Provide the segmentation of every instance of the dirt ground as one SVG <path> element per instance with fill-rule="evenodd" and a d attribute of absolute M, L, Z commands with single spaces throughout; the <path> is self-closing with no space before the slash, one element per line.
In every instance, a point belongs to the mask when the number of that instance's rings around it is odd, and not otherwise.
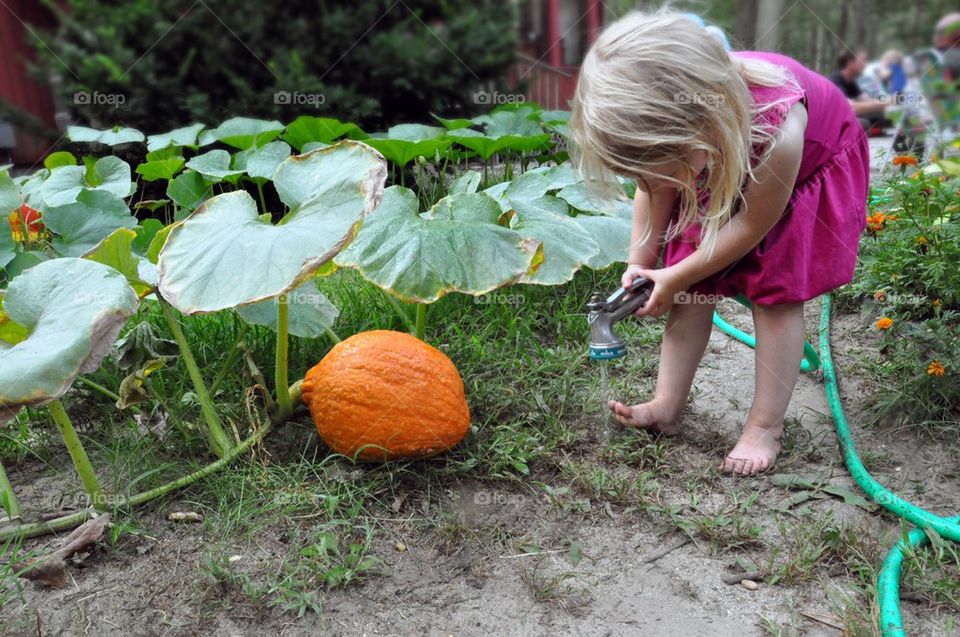
<path fill-rule="evenodd" d="M 58 591 L 25 582 L 22 604 L 16 601 L 4 610 L 7 635 L 435 635 L 439 636 L 628 635 L 733 635 L 739 637 L 779 633 L 763 624 L 794 627 L 781 633 L 831 637 L 844 632 L 828 624 L 842 621 L 843 600 L 857 591 L 851 575 L 820 568 L 818 577 L 792 585 L 759 583 L 757 591 L 723 581 L 737 557 L 762 558 L 754 549 L 716 551 L 701 537 L 695 540 L 636 508 L 552 496 L 537 482 L 562 484 L 558 476 L 533 476 L 528 485 L 508 492 L 500 483 L 457 482 L 440 498 L 441 514 L 457 522 L 459 541 L 452 542 L 412 522 L 423 513 L 418 502 L 407 502 L 394 519 L 386 519 L 372 550 L 383 562 L 382 574 L 325 595 L 322 615 L 309 612 L 301 616 L 253 604 L 239 592 L 217 585 L 202 568 L 201 553 L 208 540 L 201 525 L 172 524 L 166 513 L 192 505 L 176 500 L 142 511 L 137 522 L 146 532 L 129 535 L 109 550 L 95 552 L 69 569 L 67 587 Z M 758 496 L 748 516 L 762 527 L 761 540 L 787 548 L 792 530 L 782 531 L 774 508 L 792 493 L 773 484 L 771 475 L 746 479 L 700 477 L 721 459 L 716 449 L 734 443 L 753 389 L 753 352 L 715 330 L 685 420 L 686 434 L 664 443 L 668 460 L 678 471 L 657 483 L 664 504 L 690 505 L 690 493 L 698 493 L 697 510 L 710 514 L 728 506 L 731 490 Z M 873 470 L 878 480 L 922 506 L 944 514 L 960 511 L 960 489 L 955 460 L 937 443 L 914 435 L 859 428 L 853 408 L 860 390 L 844 373 L 865 343 L 863 320 L 843 315 L 834 320 L 834 347 L 845 400 L 860 450 L 878 459 Z M 856 491 L 839 458 L 820 374 L 803 374 L 789 411 L 797 439 L 813 441 L 805 452 L 788 456 L 775 472 L 815 474 Z M 899 525 L 893 517 L 827 497 L 806 502 L 814 520 L 832 513 L 886 548 L 897 538 Z M 284 550 L 285 538 L 268 528 L 252 541 L 240 539 L 231 547 L 237 567 L 252 573 Z M 960 618 L 904 600 L 903 609 L 910 636 L 960 634 Z M 49 474 L 21 492 L 25 505 L 38 504 L 41 494 L 55 495 L 58 476 Z M 736 324 L 748 325 L 747 313 L 731 304 L 724 309 Z M 814 339 L 818 306 L 808 307 L 809 336 Z M 27 547 L 53 545 L 51 538 L 40 538 Z M 24 484 L 26 476 L 12 475 L 15 484 Z"/>

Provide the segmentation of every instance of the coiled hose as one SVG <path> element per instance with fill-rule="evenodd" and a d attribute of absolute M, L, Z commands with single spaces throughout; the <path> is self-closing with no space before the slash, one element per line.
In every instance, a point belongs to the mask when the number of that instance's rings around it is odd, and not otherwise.
<path fill-rule="evenodd" d="M 858 485 L 872 500 L 898 517 L 909 522 L 917 527 L 891 548 L 883 561 L 878 578 L 878 601 L 880 612 L 880 627 L 883 637 L 906 637 L 899 604 L 902 563 L 908 547 L 920 547 L 928 542 L 927 528 L 954 542 L 960 542 L 960 517 L 944 518 L 914 505 L 900 497 L 875 480 L 866 469 L 858 455 L 841 402 L 835 369 L 832 360 L 830 341 L 831 296 L 826 294 L 822 299 L 819 328 L 820 346 L 819 362 L 811 345 L 805 341 L 802 371 L 811 371 L 822 365 L 827 398 L 846 467 Z M 731 326 L 715 312 L 713 322 L 719 329 L 751 347 L 755 347 L 755 338 Z M 738 301 L 750 308 L 749 300 L 737 297 Z"/>

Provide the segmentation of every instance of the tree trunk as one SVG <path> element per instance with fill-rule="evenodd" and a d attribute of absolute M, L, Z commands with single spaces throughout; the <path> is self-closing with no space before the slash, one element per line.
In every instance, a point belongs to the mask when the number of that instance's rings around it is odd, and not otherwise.
<path fill-rule="evenodd" d="M 776 51 L 779 40 L 779 27 L 783 14 L 784 0 L 766 0 L 758 5 L 756 24 L 756 50 Z"/>
<path fill-rule="evenodd" d="M 735 31 L 735 35 L 742 48 L 749 50 L 754 49 L 756 42 L 758 10 L 758 0 L 736 0 Z"/>

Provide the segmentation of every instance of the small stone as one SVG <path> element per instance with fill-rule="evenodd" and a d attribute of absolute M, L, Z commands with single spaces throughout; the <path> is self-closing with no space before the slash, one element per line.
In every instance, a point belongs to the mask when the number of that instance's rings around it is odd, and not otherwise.
<path fill-rule="evenodd" d="M 758 583 L 752 580 L 748 579 L 744 579 L 739 582 L 746 589 L 752 591 L 756 591 L 759 587 Z"/>
<path fill-rule="evenodd" d="M 228 562 L 233 563 L 240 561 L 243 559 L 243 555 L 233 555 L 228 558 Z"/>
<path fill-rule="evenodd" d="M 395 545 L 395 550 L 399 552 L 405 552 L 407 549 L 406 545 L 402 542 L 396 542 Z"/>
<path fill-rule="evenodd" d="M 198 513 L 189 511 L 185 512 L 176 511 L 170 513 L 168 516 L 168 520 L 175 522 L 190 522 L 197 523 L 202 522 L 202 516 Z"/>

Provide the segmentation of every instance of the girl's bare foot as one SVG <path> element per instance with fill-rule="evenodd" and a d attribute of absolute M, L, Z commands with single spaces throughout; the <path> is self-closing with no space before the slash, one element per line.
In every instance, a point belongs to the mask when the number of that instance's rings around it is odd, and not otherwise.
<path fill-rule="evenodd" d="M 666 400 L 655 398 L 649 402 L 631 406 L 612 400 L 608 401 L 608 406 L 618 421 L 625 426 L 654 431 L 666 435 L 676 435 L 681 430 L 678 421 L 682 406 L 678 407 Z"/>
<path fill-rule="evenodd" d="M 758 425 L 748 423 L 744 427 L 743 433 L 735 446 L 726 457 L 720 467 L 722 471 L 736 475 L 745 476 L 756 474 L 766 471 L 772 467 L 781 449 L 782 424 L 774 428 L 768 428 Z"/>

